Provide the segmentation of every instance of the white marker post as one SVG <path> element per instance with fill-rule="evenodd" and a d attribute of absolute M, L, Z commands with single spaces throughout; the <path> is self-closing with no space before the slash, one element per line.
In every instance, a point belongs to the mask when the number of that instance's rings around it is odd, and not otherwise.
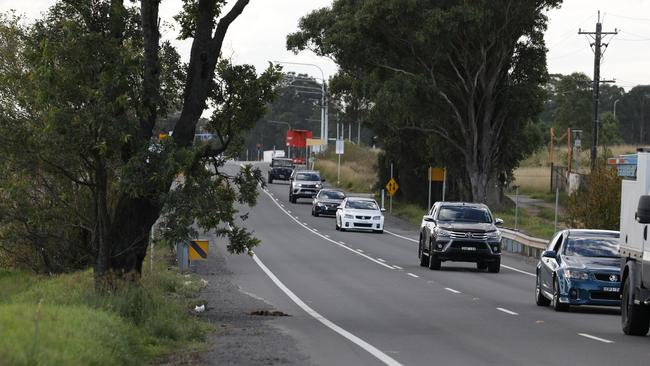
<path fill-rule="evenodd" d="M 392 214 L 392 206 L 393 196 L 391 193 L 389 201 L 389 213 Z M 391 181 L 393 178 L 393 163 L 391 163 L 390 169 L 390 173 Z"/>

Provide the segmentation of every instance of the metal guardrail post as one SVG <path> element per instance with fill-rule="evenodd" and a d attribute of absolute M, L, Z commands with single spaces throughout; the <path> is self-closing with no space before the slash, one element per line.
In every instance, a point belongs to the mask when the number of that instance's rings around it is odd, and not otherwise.
<path fill-rule="evenodd" d="M 177 260 L 179 268 L 180 271 L 183 272 L 189 270 L 189 247 L 188 243 L 177 243 Z"/>

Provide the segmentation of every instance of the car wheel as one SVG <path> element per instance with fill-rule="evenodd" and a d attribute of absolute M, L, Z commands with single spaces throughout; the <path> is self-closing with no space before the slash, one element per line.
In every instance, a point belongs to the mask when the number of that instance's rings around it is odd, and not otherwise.
<path fill-rule="evenodd" d="M 498 273 L 500 270 L 500 258 L 497 258 L 496 260 L 487 264 L 488 271 L 491 273 Z"/>
<path fill-rule="evenodd" d="M 539 274 L 537 274 L 535 292 L 535 301 L 538 306 L 546 306 L 550 305 L 551 301 L 551 300 L 547 299 L 542 292 L 541 287 L 541 280 L 539 276 Z"/>
<path fill-rule="evenodd" d="M 650 326 L 650 313 L 649 309 L 641 305 L 637 305 L 632 301 L 630 291 L 630 281 L 628 276 L 623 285 L 621 309 L 621 317 L 623 332 L 628 335 L 644 336 L 648 333 Z"/>
<path fill-rule="evenodd" d="M 428 258 L 429 264 L 428 262 L 429 269 L 434 270 L 440 270 L 441 268 L 441 263 L 440 259 L 436 257 L 433 253 L 433 251 L 432 246 L 429 251 L 429 260 Z"/>
<path fill-rule="evenodd" d="M 313 215 L 316 217 L 319 217 L 319 213 L 314 209 Z"/>
<path fill-rule="evenodd" d="M 420 266 L 425 267 L 427 267 L 429 264 L 429 257 L 424 255 L 423 250 L 423 248 L 421 240 L 420 240 L 419 244 L 418 253 L 418 257 L 420 260 Z"/>
<path fill-rule="evenodd" d="M 553 298 L 551 302 L 551 305 L 555 311 L 567 311 L 569 307 L 569 305 L 567 304 L 561 303 L 559 299 L 560 295 L 559 294 L 560 289 L 559 288 L 559 281 L 556 276 L 553 282 Z"/>
<path fill-rule="evenodd" d="M 476 265 L 477 269 L 480 270 L 485 270 L 489 267 L 488 266 L 485 262 L 477 262 Z"/>

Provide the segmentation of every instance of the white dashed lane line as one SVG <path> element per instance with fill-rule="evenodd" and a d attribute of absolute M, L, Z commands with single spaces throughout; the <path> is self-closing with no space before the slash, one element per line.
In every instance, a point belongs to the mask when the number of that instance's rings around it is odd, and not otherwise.
<path fill-rule="evenodd" d="M 601 342 L 609 344 L 614 343 L 614 341 L 609 340 L 584 333 L 579 333 L 577 334 L 583 337 Z"/>
<path fill-rule="evenodd" d="M 419 278 L 419 276 L 412 273 L 407 273 L 407 275 L 408 275 L 415 278 Z"/>
<path fill-rule="evenodd" d="M 396 268 L 396 269 L 403 270 L 403 268 L 395 265 L 392 266 Z"/>
<path fill-rule="evenodd" d="M 511 315 L 519 315 L 519 314 L 515 312 L 504 308 L 498 307 L 496 309 L 504 313 Z"/>
<path fill-rule="evenodd" d="M 444 289 L 455 294 L 460 294 L 461 292 L 457 290 L 450 288 L 446 288 Z"/>
<path fill-rule="evenodd" d="M 386 261 L 384 259 L 380 258 L 375 258 L 379 261 L 385 263 Z"/>

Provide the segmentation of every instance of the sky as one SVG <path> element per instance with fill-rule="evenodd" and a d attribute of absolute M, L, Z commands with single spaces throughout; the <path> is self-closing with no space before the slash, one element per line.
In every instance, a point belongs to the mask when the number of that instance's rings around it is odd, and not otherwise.
<path fill-rule="evenodd" d="M 600 9 L 604 32 L 618 30 L 618 35 L 604 37 L 604 42 L 609 44 L 605 52 L 601 66 L 601 79 L 616 80 L 616 84 L 628 90 L 636 85 L 650 84 L 650 0 L 565 0 L 561 8 L 548 11 L 549 23 L 545 38 L 549 51 L 547 57 L 549 72 L 567 74 L 578 71 L 593 76 L 593 53 L 589 45 L 591 41 L 587 36 L 578 34 L 578 30 L 594 31 Z M 296 31 L 300 17 L 315 9 L 331 5 L 331 0 L 252 0 L 244 12 L 231 26 L 224 42 L 223 54 L 232 57 L 236 63 L 246 63 L 254 65 L 260 71 L 266 67 L 269 61 L 282 61 L 315 64 L 322 69 L 326 79 L 336 73 L 337 67 L 331 60 L 317 56 L 307 50 L 296 55 L 286 49 L 286 35 Z M 0 0 L 0 11 L 15 10 L 33 20 L 55 0 Z M 160 15 L 163 21 L 173 23 L 173 17 L 180 8 L 181 0 L 162 0 Z M 189 56 L 191 41 L 177 41 L 175 30 L 165 29 L 161 37 L 173 41 L 185 61 Z M 321 77 L 319 69 L 314 66 L 301 66 L 284 64 L 284 70 L 310 74 L 315 77 Z"/>

